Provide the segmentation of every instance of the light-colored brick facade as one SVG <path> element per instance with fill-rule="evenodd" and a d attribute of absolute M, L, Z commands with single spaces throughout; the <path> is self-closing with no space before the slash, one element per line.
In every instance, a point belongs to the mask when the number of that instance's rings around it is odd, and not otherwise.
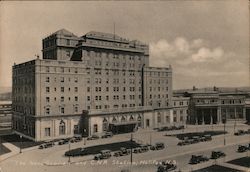
<path fill-rule="evenodd" d="M 37 141 L 67 137 L 79 133 L 91 135 L 101 133 L 105 131 L 111 131 L 115 133 L 120 133 L 126 131 L 132 131 L 139 127 L 154 127 L 171 123 L 173 121 L 172 110 L 172 70 L 171 66 L 164 68 L 149 67 L 149 46 L 138 41 L 130 41 L 116 35 L 96 32 L 90 32 L 80 38 L 63 29 L 54 33 L 43 40 L 43 59 L 37 59 L 24 63 L 13 66 L 13 128 L 16 130 Z"/>

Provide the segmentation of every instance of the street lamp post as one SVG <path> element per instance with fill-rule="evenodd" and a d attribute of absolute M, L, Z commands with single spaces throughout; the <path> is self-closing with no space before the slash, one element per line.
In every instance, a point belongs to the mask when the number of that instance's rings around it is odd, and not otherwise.
<path fill-rule="evenodd" d="M 152 132 L 150 132 L 150 145 L 152 145 Z"/>
<path fill-rule="evenodd" d="M 68 163 L 70 163 L 71 162 L 70 157 L 70 155 L 68 156 L 69 158 L 68 159 Z M 69 141 L 69 152 L 70 150 L 70 145 L 71 141 Z"/>
<path fill-rule="evenodd" d="M 224 122 L 224 145 L 226 145 L 226 137 L 225 139 L 226 133 L 226 129 L 225 131 L 226 127 L 226 121 L 224 120 L 223 124 Z"/>
<path fill-rule="evenodd" d="M 130 144 L 131 148 L 130 146 L 131 151 L 130 162 L 131 162 L 131 166 L 132 166 L 133 158 L 132 146 L 133 138 L 133 133 L 131 133 L 131 137 L 130 142 L 131 146 Z"/>
<path fill-rule="evenodd" d="M 84 129 L 84 136 L 83 134 L 84 140 L 84 145 L 86 145 L 86 129 Z"/>
<path fill-rule="evenodd" d="M 19 147 L 20 145 L 20 149 L 19 153 L 22 153 L 22 147 L 21 149 L 22 145 L 22 137 L 24 136 L 20 135 L 20 143 Z"/>

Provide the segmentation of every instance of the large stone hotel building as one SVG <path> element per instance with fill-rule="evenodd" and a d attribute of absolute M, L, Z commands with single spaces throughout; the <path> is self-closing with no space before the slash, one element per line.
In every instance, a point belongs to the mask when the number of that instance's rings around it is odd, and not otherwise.
<path fill-rule="evenodd" d="M 90 32 L 80 38 L 68 31 L 62 29 L 43 39 L 43 59 L 37 59 L 13 66 L 13 100 L 12 104 L 13 110 L 13 128 L 18 132 L 36 141 L 68 137 L 78 134 L 85 134 L 89 135 L 102 133 L 106 131 L 111 131 L 114 133 L 119 133 L 132 131 L 140 127 L 144 128 L 149 127 L 157 127 L 186 119 L 186 117 L 174 118 L 172 109 L 172 70 L 171 65 L 165 68 L 149 67 L 149 46 L 136 40 L 130 41 L 113 34 L 102 33 L 98 32 Z"/>

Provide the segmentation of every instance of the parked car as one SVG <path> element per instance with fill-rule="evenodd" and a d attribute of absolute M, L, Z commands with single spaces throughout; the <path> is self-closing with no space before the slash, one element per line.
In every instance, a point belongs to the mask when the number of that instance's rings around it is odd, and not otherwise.
<path fill-rule="evenodd" d="M 200 137 L 198 136 L 193 136 L 192 139 L 193 139 L 193 143 L 197 143 L 200 142 Z"/>
<path fill-rule="evenodd" d="M 82 136 L 80 135 L 76 135 L 72 138 L 71 138 L 70 142 L 72 143 L 81 141 L 82 140 Z"/>
<path fill-rule="evenodd" d="M 111 157 L 111 151 L 109 150 L 104 150 L 100 151 L 100 153 L 94 156 L 94 160 L 96 160 L 107 159 Z"/>
<path fill-rule="evenodd" d="M 210 135 L 204 135 L 206 141 L 211 141 L 212 140 L 212 136 Z"/>
<path fill-rule="evenodd" d="M 113 133 L 111 132 L 107 132 L 100 138 L 108 138 L 113 136 Z"/>
<path fill-rule="evenodd" d="M 74 149 L 67 151 L 66 151 L 64 155 L 67 156 L 74 156 L 72 157 L 76 156 L 80 156 L 87 155 L 88 154 L 85 148 L 76 148 L 78 149 Z"/>
<path fill-rule="evenodd" d="M 205 156 L 201 155 L 192 155 L 190 160 L 189 163 L 192 164 L 196 164 L 210 160 Z"/>
<path fill-rule="evenodd" d="M 223 152 L 219 151 L 212 151 L 210 159 L 218 159 L 219 158 L 224 157 L 227 155 Z"/>
<path fill-rule="evenodd" d="M 47 148 L 52 147 L 55 145 L 54 142 L 55 141 L 47 141 L 45 142 L 39 146 L 39 149 L 43 149 Z"/>
<path fill-rule="evenodd" d="M 160 142 L 157 143 L 149 148 L 152 150 L 160 150 L 165 148 L 165 147 L 164 143 Z"/>
<path fill-rule="evenodd" d="M 87 137 L 87 140 L 95 140 L 101 138 L 97 135 L 94 135 Z"/>
<path fill-rule="evenodd" d="M 169 129 L 166 125 L 165 127 L 161 127 L 156 130 L 159 132 L 164 131 L 168 131 Z"/>
<path fill-rule="evenodd" d="M 175 170 L 177 167 L 177 165 L 175 161 L 170 161 L 164 162 L 164 160 L 161 164 L 161 165 L 158 166 L 157 172 L 167 172 Z"/>
<path fill-rule="evenodd" d="M 248 148 L 247 146 L 239 145 L 237 151 L 241 153 L 244 152 L 245 152 L 249 149 Z"/>
<path fill-rule="evenodd" d="M 149 151 L 148 145 L 141 145 L 140 148 L 141 148 L 141 152 L 145 152 Z"/>
<path fill-rule="evenodd" d="M 123 147 L 121 147 L 120 150 L 115 152 L 114 155 L 114 156 L 118 157 L 119 156 L 124 156 L 130 154 L 131 151 L 130 150 Z"/>
<path fill-rule="evenodd" d="M 246 134 L 245 133 L 245 131 L 243 130 L 239 130 L 233 134 L 237 136 L 238 136 Z"/>
<path fill-rule="evenodd" d="M 137 147 L 133 149 L 133 153 L 141 153 L 142 152 L 141 147 Z"/>
<path fill-rule="evenodd" d="M 67 139 L 62 139 L 58 141 L 58 145 L 62 145 L 66 144 L 70 142 L 71 138 L 65 138 Z"/>

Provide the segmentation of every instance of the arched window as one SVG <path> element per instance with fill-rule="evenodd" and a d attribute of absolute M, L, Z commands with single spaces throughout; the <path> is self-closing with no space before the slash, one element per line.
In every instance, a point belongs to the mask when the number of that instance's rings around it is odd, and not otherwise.
<path fill-rule="evenodd" d="M 126 120 L 124 116 L 123 117 L 122 115 L 121 122 L 127 121 Z"/>
<path fill-rule="evenodd" d="M 116 117 L 113 117 L 112 121 L 113 123 L 117 122 L 117 121 Z"/>
<path fill-rule="evenodd" d="M 103 120 L 103 131 L 107 131 L 108 129 L 108 121 L 105 117 Z"/>
<path fill-rule="evenodd" d="M 59 126 L 59 135 L 65 135 L 65 122 L 62 120 L 61 119 Z"/>
<path fill-rule="evenodd" d="M 129 121 L 134 121 L 134 117 L 131 115 L 129 119 Z"/>

